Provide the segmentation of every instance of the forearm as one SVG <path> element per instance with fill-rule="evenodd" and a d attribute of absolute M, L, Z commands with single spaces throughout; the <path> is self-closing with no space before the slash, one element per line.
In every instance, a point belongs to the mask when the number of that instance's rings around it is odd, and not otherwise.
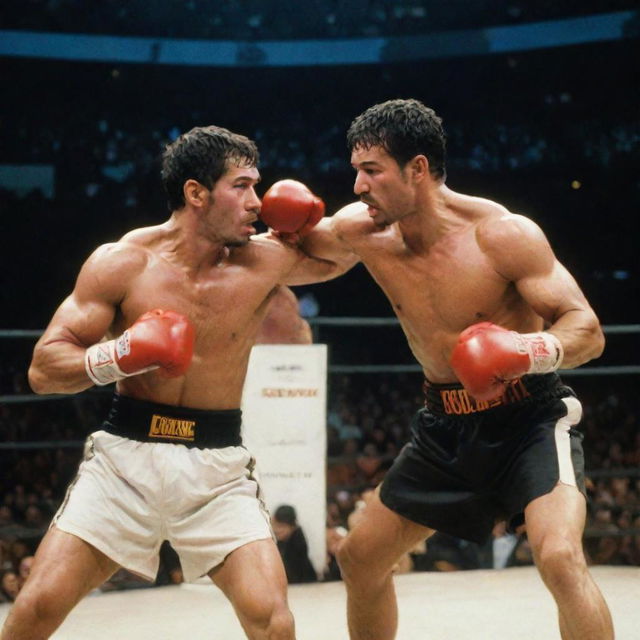
<path fill-rule="evenodd" d="M 96 384 L 102 386 L 135 375 L 158 369 L 166 377 L 178 377 L 184 375 L 192 359 L 195 338 L 194 329 L 187 317 L 171 310 L 154 309 L 141 315 L 126 331 L 117 338 L 103 342 L 87 339 L 88 345 L 73 332 L 67 329 L 54 329 L 43 337 L 36 347 L 29 375 L 30 384 L 36 393 L 76 393 Z M 92 338 L 102 333 L 94 332 Z"/>
<path fill-rule="evenodd" d="M 36 394 L 72 394 L 85 390 L 93 385 L 86 372 L 85 365 L 85 351 L 84 347 L 65 341 L 55 341 L 51 342 L 45 342 L 36 346 L 28 374 L 30 386 Z"/>
<path fill-rule="evenodd" d="M 577 367 L 601 355 L 604 349 L 605 341 L 601 327 L 595 314 L 589 310 L 576 309 L 565 313 L 546 330 L 559 339 L 563 347 L 564 355 L 560 367 L 562 369 L 569 369 Z"/>
<path fill-rule="evenodd" d="M 310 256 L 310 258 L 316 262 L 316 270 L 322 281 L 326 281 L 334 279 L 342 275 L 351 269 L 359 262 L 359 258 L 353 254 L 348 256 L 342 255 L 338 257 L 328 258 L 321 258 Z"/>
<path fill-rule="evenodd" d="M 360 260 L 359 256 L 354 252 L 352 247 L 346 243 L 333 223 L 333 219 L 325 217 L 309 234 L 304 237 L 299 245 L 299 249 L 310 260 L 325 264 L 328 276 L 324 279 L 331 279 L 343 274 L 357 264 Z"/>
<path fill-rule="evenodd" d="M 320 258 L 305 254 L 303 258 L 298 262 L 285 278 L 285 284 L 294 286 L 299 285 L 312 284 L 331 280 L 343 274 L 355 265 L 358 261 L 357 256 L 348 259 L 340 257 L 334 260 L 325 258 Z"/>

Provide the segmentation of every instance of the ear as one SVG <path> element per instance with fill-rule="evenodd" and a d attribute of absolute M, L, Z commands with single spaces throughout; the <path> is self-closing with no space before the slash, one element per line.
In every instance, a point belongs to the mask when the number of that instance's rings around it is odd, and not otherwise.
<path fill-rule="evenodd" d="M 186 204 L 200 209 L 204 204 L 208 193 L 208 191 L 204 186 L 194 179 L 188 179 L 183 186 L 183 193 Z"/>
<path fill-rule="evenodd" d="M 425 155 L 416 155 L 408 164 L 409 174 L 412 179 L 417 182 L 420 182 L 430 175 L 429 172 L 429 162 Z"/>

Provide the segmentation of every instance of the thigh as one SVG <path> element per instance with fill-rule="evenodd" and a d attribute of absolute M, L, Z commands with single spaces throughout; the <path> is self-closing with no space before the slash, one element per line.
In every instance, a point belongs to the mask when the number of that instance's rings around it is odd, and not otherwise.
<path fill-rule="evenodd" d="M 283 564 L 275 542 L 271 539 L 250 542 L 236 549 L 228 555 L 222 564 L 209 572 L 210 578 L 224 593 L 231 602 L 242 619 L 254 619 L 263 617 L 276 606 L 286 604 L 287 579 Z"/>
<path fill-rule="evenodd" d="M 572 543 L 577 546 L 581 545 L 581 540 L 586 518 L 586 501 L 584 495 L 574 486 L 558 483 L 552 491 L 533 500 L 525 509 L 525 521 L 528 539 L 533 549 L 539 549 L 545 539 L 551 536 L 559 538 Z"/>
<path fill-rule="evenodd" d="M 403 554 L 411 550 L 419 543 L 432 535 L 436 531 L 427 527 L 407 519 L 391 510 L 380 501 L 379 488 L 368 502 L 357 522 L 344 541 L 341 552 L 342 560 L 357 564 L 366 563 L 368 569 L 374 570 L 378 569 L 383 571 L 394 565 Z"/>
<path fill-rule="evenodd" d="M 52 527 L 43 539 L 36 553 L 34 562 L 29 576 L 21 592 L 20 597 L 33 597 L 53 595 L 59 610 L 69 610 L 88 593 L 102 584 L 119 568 L 116 563 L 96 548 L 76 536 Z"/>

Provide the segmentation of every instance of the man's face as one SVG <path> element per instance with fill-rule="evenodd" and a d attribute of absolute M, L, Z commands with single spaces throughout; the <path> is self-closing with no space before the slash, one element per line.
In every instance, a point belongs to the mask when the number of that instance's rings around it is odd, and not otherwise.
<path fill-rule="evenodd" d="M 354 192 L 368 207 L 368 214 L 379 227 L 387 226 L 413 212 L 415 207 L 414 196 L 414 189 L 408 177 L 407 167 L 401 169 L 395 159 L 391 157 L 383 147 L 375 146 L 370 148 L 358 147 L 354 148 L 351 155 L 351 163 L 356 171 L 356 177 L 354 185 Z"/>
<path fill-rule="evenodd" d="M 9 597 L 13 599 L 17 596 L 20 588 L 18 577 L 14 572 L 10 571 L 10 572 L 5 573 L 2 579 L 2 587 Z"/>
<path fill-rule="evenodd" d="M 289 524 L 281 522 L 273 518 L 272 521 L 272 526 L 275 536 L 278 541 L 285 541 L 289 539 L 295 529 L 295 527 Z"/>
<path fill-rule="evenodd" d="M 25 556 L 21 561 L 19 567 L 19 573 L 20 577 L 23 581 L 27 579 L 30 574 L 31 570 L 34 560 L 34 556 Z"/>
<path fill-rule="evenodd" d="M 227 246 L 245 246 L 249 241 L 250 236 L 256 233 L 253 223 L 257 220 L 261 203 L 255 191 L 255 185 L 261 180 L 257 168 L 230 165 L 224 174 L 219 178 L 210 194 L 207 210 L 207 218 L 217 239 Z"/>

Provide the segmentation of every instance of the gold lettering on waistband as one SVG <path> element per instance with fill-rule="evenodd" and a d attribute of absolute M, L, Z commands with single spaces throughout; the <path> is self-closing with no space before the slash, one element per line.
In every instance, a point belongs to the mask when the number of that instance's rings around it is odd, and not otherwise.
<path fill-rule="evenodd" d="M 195 441 L 195 421 L 178 419 L 154 414 L 151 419 L 150 427 L 148 435 L 152 438 L 162 438 L 191 441 Z"/>
<path fill-rule="evenodd" d="M 440 389 L 439 392 L 443 407 L 444 413 L 448 415 L 467 415 L 499 406 L 510 404 L 518 402 L 531 395 L 520 378 L 516 381 L 507 387 L 503 395 L 488 401 L 476 401 L 464 388 L 452 389 Z"/>

